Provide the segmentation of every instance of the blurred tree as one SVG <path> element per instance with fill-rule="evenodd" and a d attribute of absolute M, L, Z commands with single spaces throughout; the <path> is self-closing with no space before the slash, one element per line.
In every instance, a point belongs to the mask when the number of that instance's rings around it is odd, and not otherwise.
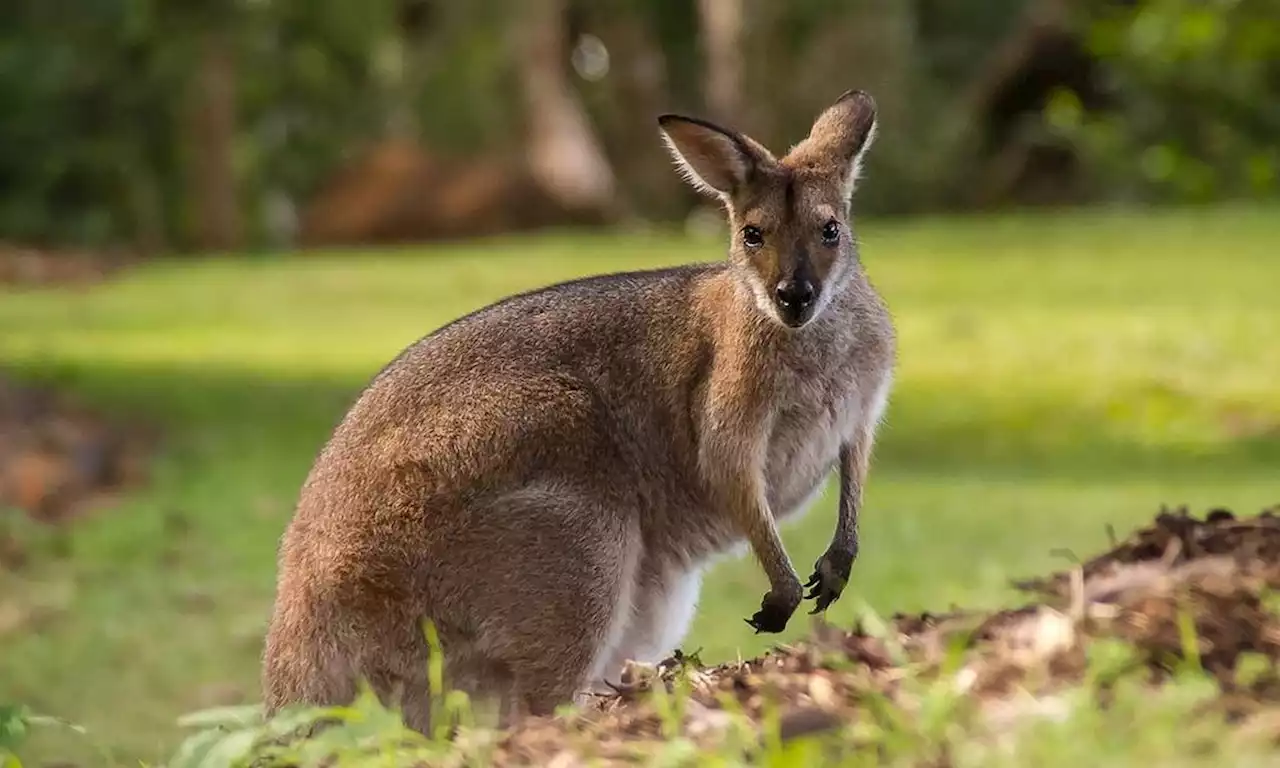
<path fill-rule="evenodd" d="M 433 4 L 428 0 L 398 0 L 396 8 L 396 33 L 386 35 L 381 42 L 383 73 L 388 93 L 387 118 L 387 133 L 400 138 L 416 137 L 421 132 L 420 121 L 414 107 L 416 96 L 422 89 L 425 67 L 429 54 L 429 37 L 432 27 Z"/>
<path fill-rule="evenodd" d="M 244 235 L 234 153 L 238 130 L 237 77 L 234 18 L 217 18 L 212 14 L 202 15 L 200 27 L 192 33 L 196 61 L 191 68 L 183 113 L 183 132 L 187 169 L 188 198 L 191 202 L 193 226 L 187 241 L 196 248 L 204 250 L 233 250 L 240 246 Z"/>
<path fill-rule="evenodd" d="M 744 22 L 744 9 L 742 0 L 698 0 L 701 33 L 705 49 L 705 85 L 704 90 L 708 111 L 715 119 L 730 123 L 736 122 L 740 114 L 743 67 L 741 44 Z"/>
<path fill-rule="evenodd" d="M 614 213 L 618 209 L 617 186 L 612 169 L 597 139 L 593 128 L 568 77 L 567 0 L 525 0 L 522 13 L 513 14 L 514 34 L 517 40 L 518 64 L 528 125 L 527 162 L 540 185 L 568 209 Z"/>
<path fill-rule="evenodd" d="M 342 162 L 367 143 L 375 140 L 406 114 L 416 117 L 416 101 L 406 110 L 401 108 L 410 84 L 399 85 L 396 68 L 404 63 L 388 58 L 387 51 L 397 51 L 403 30 L 398 26 L 397 5 L 387 0 L 353 3 L 342 0 L 244 0 L 249 3 L 240 32 L 240 51 L 244 61 L 239 91 L 240 116 L 236 155 L 252 241 L 284 245 L 292 241 L 299 209 L 311 198 Z"/>
<path fill-rule="evenodd" d="M 570 4 L 569 39 L 575 86 L 626 199 L 629 213 L 648 218 L 669 219 L 683 214 L 691 203 L 671 171 L 658 138 L 656 115 L 673 109 L 673 92 L 679 92 L 682 60 L 670 50 L 695 43 L 696 27 L 691 8 L 680 8 L 681 0 L 586 0 Z M 696 101 L 696 83 L 688 98 Z M 699 71 L 695 61 L 690 69 Z"/>
<path fill-rule="evenodd" d="M 1280 0 L 1142 0 L 1138 2 L 1092 2 L 1076 8 L 1075 20 L 1090 49 L 1105 67 L 1109 106 L 1104 112 L 1091 111 L 1075 92 L 1063 92 L 1049 110 L 1050 123 L 1081 150 L 1093 174 L 1096 194 L 1133 199 L 1193 201 L 1276 194 L 1280 181 Z"/>
<path fill-rule="evenodd" d="M 660 111 L 690 111 L 732 123 L 780 150 L 798 138 L 814 115 L 847 87 L 869 89 L 880 104 L 882 128 L 859 201 L 864 212 L 902 212 L 1023 202 L 1101 199 L 1192 200 L 1274 193 L 1280 184 L 1280 24 L 1280 0 L 757 0 L 264 0 L 5 0 L 0 33 L 0 237 L 40 244 L 124 244 L 149 250 L 227 249 L 293 243 L 304 209 L 364 156 L 400 169 L 397 182 L 451 195 L 437 207 L 435 231 L 450 230 L 440 217 L 466 212 L 476 220 L 450 231 L 472 231 L 491 204 L 493 228 L 562 220 L 556 209 L 591 209 L 611 220 L 624 210 L 657 219 L 683 218 L 698 201 L 671 173 L 652 120 Z M 407 216 L 416 195 L 387 189 L 380 196 Z M 347 204 L 340 195 L 318 209 L 333 217 Z"/>
<path fill-rule="evenodd" d="M 153 97 L 164 89 L 163 66 L 166 53 L 147 39 L 151 21 L 145 4 L 110 0 L 93 0 L 80 4 L 53 1 L 45 3 L 23 2 L 6 4 L 0 31 L 0 108 L 6 116 L 0 123 L 0 234 L 33 242 L 99 243 L 126 232 L 138 241 L 160 240 L 163 234 L 164 181 L 153 173 L 155 161 L 173 161 L 171 141 L 160 128 L 169 118 Z M 128 85 L 115 94 L 100 87 L 103 78 L 117 78 Z"/>
<path fill-rule="evenodd" d="M 973 206 L 997 205 L 1011 199 L 1055 203 L 1068 202 L 1076 193 L 1077 162 L 1072 146 L 1044 130 L 1043 111 L 1057 90 L 1066 88 L 1077 94 L 1089 108 L 1101 107 L 1096 64 L 1070 23 L 1070 0 L 1033 0 L 1014 16 L 999 42 L 986 55 L 975 58 L 978 64 L 950 110 L 968 117 L 956 149 L 960 155 L 951 165 L 956 201 Z"/>
<path fill-rule="evenodd" d="M 6 4 L 0 31 L 0 107 L 7 115 L 0 128 L 0 237 L 39 243 L 126 244 L 152 249 L 216 247 L 263 234 L 262 207 L 274 192 L 287 197 L 307 194 L 355 136 L 368 135 L 374 82 L 371 50 L 390 28 L 391 13 L 378 13 L 387 3 L 352 4 L 339 0 L 242 0 L 238 3 L 172 4 L 151 0 L 17 0 Z"/>

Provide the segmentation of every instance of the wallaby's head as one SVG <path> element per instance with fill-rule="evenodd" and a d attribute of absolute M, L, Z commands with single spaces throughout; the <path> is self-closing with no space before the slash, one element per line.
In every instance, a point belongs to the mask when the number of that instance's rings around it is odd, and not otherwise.
<path fill-rule="evenodd" d="M 849 222 L 850 200 L 864 154 L 874 139 L 877 110 L 873 99 L 863 91 L 848 91 L 818 117 L 808 136 L 780 159 L 751 137 L 700 119 L 668 114 L 658 118 L 662 134 L 686 179 L 698 190 L 720 197 L 727 209 L 731 231 L 730 260 L 755 297 L 755 304 L 771 318 L 790 328 L 801 328 L 817 316 L 856 267 L 856 246 Z"/>

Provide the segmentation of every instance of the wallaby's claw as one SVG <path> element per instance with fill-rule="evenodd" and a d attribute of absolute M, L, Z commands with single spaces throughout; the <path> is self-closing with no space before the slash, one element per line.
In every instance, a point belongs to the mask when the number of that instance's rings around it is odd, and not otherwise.
<path fill-rule="evenodd" d="M 761 605 L 761 609 L 750 618 L 745 620 L 758 634 L 762 632 L 767 633 L 780 633 L 785 629 L 790 618 L 795 610 L 795 604 L 777 596 L 771 591 L 764 596 Z"/>
<path fill-rule="evenodd" d="M 779 633 L 785 629 L 788 617 L 780 617 L 775 613 L 764 609 L 757 611 L 751 618 L 743 620 L 754 629 L 756 634 L 763 632 L 768 633 Z"/>
<path fill-rule="evenodd" d="M 832 552 L 828 551 L 815 564 L 815 571 L 805 586 L 809 591 L 805 596 L 805 600 L 816 600 L 815 607 L 808 613 L 812 615 L 823 612 L 840 597 L 847 583 L 852 567 L 853 557 L 847 553 Z"/>

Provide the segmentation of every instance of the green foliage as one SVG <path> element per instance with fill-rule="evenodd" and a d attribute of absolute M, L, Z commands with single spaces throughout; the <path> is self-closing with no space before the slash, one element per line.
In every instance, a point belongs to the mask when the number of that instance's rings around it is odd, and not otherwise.
<path fill-rule="evenodd" d="M 224 707 L 199 711 L 180 718 L 179 726 L 196 731 L 187 737 L 163 768 L 285 768 L 358 768 L 425 763 L 432 765 L 482 765 L 488 752 L 490 732 L 479 732 L 466 694 L 446 687 L 438 634 L 430 623 L 424 626 L 430 652 L 429 684 L 432 692 L 432 732 L 428 737 L 406 727 L 397 709 L 384 705 L 366 685 L 350 705 L 337 707 L 294 707 L 265 720 L 259 706 Z M 454 729 L 477 735 L 462 746 L 451 739 Z"/>
<path fill-rule="evenodd" d="M 377 63 L 383 46 L 394 33 L 394 3 L 388 0 L 354 3 L 337 0 L 250 0 L 234 21 L 233 33 L 239 41 L 240 137 L 237 149 L 247 208 L 261 222 L 269 196 L 274 193 L 300 200 L 312 191 L 346 154 L 382 130 L 391 93 Z"/>
<path fill-rule="evenodd" d="M 239 3 L 185 6 L 151 0 L 92 0 L 82 3 L 17 0 L 0 32 L 0 144 L 0 238 L 98 245 L 149 239 L 182 245 L 189 214 L 184 175 L 190 152 L 184 119 L 203 40 L 218 34 L 230 41 L 237 68 L 238 175 L 245 188 L 245 212 L 255 221 L 269 191 L 308 192 L 355 138 L 369 135 L 380 116 L 370 51 L 389 33 L 391 4 L 385 1 L 354 4 L 336 0 L 243 0 Z"/>
<path fill-rule="evenodd" d="M 23 768 L 23 764 L 17 755 L 18 750 L 28 739 L 35 729 L 61 729 L 84 736 L 85 730 L 81 727 L 52 717 L 35 714 L 30 708 L 20 704 L 0 704 L 0 768 Z"/>
<path fill-rule="evenodd" d="M 0 108 L 6 116 L 0 127 L 0 234 L 27 240 L 40 240 L 55 236 L 69 241 L 96 242 L 114 236 L 118 220 L 129 218 L 128 206 L 143 187 L 160 183 L 147 173 L 170 142 L 157 142 L 156 127 L 166 121 L 165 105 L 155 99 L 163 87 L 159 52 L 149 43 L 141 4 L 114 0 L 100 0 L 79 4 L 19 2 L 7 8 L 5 25 L 0 26 Z M 129 83 L 126 88 L 110 89 L 102 85 L 113 80 Z"/>
<path fill-rule="evenodd" d="M 150 0 L 9 0 L 0 39 L 0 239 L 61 244 L 153 244 L 163 249 L 193 246 L 193 159 L 199 152 L 189 113 L 202 54 L 209 40 L 224 40 L 235 62 L 233 174 L 251 245 L 288 234 L 277 221 L 278 203 L 301 205 L 349 156 L 380 136 L 403 107 L 426 145 L 437 153 L 511 155 L 523 139 L 525 120 L 513 42 L 521 4 L 509 0 L 428 4 L 426 29 L 410 34 L 400 26 L 398 0 L 246 0 L 179 4 Z M 1278 0 L 1144 0 L 1132 4 L 1097 1 L 1077 6 L 1080 30 L 1099 59 L 1111 106 L 1101 113 L 1085 112 L 1072 94 L 1060 94 L 1047 109 L 1046 123 L 1084 156 L 1095 199 L 1194 200 L 1273 194 L 1280 183 L 1280 152 L 1272 138 L 1280 131 Z M 778 148 L 794 142 L 837 91 L 854 86 L 872 89 L 883 107 L 883 126 L 860 199 L 863 211 L 897 212 L 945 209 L 967 194 L 984 116 L 973 114 L 970 93 L 1029 1 L 894 3 L 805 0 L 791 3 L 744 2 L 742 124 Z M 606 78 L 594 84 L 571 75 L 636 210 L 655 219 L 683 215 L 693 197 L 670 173 L 648 127 L 654 110 L 705 111 L 705 58 L 695 3 L 672 0 L 568 2 L 567 30 L 600 34 L 615 60 Z"/>
<path fill-rule="evenodd" d="M 165 764 L 164 768 L 267 768 L 274 766 L 353 768 L 378 765 L 405 764 L 439 758 L 449 750 L 447 746 L 406 728 L 395 710 L 385 707 L 367 688 L 348 707 L 302 708 L 263 720 L 258 707 L 240 707 L 199 711 L 181 719 L 179 724 L 193 731 Z M 318 725 L 315 734 L 299 739 L 298 734 Z"/>
<path fill-rule="evenodd" d="M 1280 29 L 1273 21 L 1280 16 L 1280 2 L 1269 0 L 1143 0 L 1126 7 L 1094 3 L 1084 22 L 1091 50 L 1104 64 L 1111 107 L 1096 115 L 1084 114 L 1072 93 L 1060 94 L 1047 111 L 1050 123 L 1076 142 L 1109 197 L 1203 202 L 1214 199 L 1274 194 L 1280 187 L 1280 150 L 1274 138 L 1280 134 Z"/>
<path fill-rule="evenodd" d="M 16 757 L 10 757 L 11 753 L 24 741 L 28 728 L 30 714 L 26 708 L 18 705 L 6 704 L 0 706 L 0 757 L 16 762 Z M 11 762 L 0 763 L 3 768 L 10 768 Z"/>

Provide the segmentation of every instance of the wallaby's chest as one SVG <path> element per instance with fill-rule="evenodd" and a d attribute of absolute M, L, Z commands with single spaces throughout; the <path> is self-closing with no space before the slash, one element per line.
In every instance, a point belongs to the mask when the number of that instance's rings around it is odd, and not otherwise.
<path fill-rule="evenodd" d="M 820 374 L 810 371 L 788 372 L 779 389 L 769 438 L 766 471 L 771 506 L 777 515 L 784 517 L 797 511 L 815 495 L 838 459 L 841 446 L 859 431 L 866 407 L 862 393 L 869 383 L 861 380 L 873 374 L 858 369 L 852 362 L 843 360 Z"/>

